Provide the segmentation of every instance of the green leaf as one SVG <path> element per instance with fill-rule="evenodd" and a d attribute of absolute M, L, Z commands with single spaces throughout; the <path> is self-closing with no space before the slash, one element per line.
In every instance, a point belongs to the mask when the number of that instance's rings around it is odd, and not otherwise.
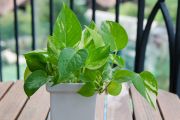
<path fill-rule="evenodd" d="M 51 36 L 49 36 L 47 46 L 48 57 L 49 55 L 48 59 L 50 62 L 56 65 L 57 65 L 58 58 L 60 51 L 61 50 L 56 49 L 56 46 L 52 43 L 53 37 Z"/>
<path fill-rule="evenodd" d="M 30 71 L 28 67 L 27 66 L 24 72 L 24 82 L 32 72 Z"/>
<path fill-rule="evenodd" d="M 81 69 L 85 63 L 86 59 L 88 55 L 87 51 L 85 49 L 81 49 L 77 51 L 75 49 L 71 48 L 66 48 L 62 50 L 59 57 L 58 64 L 60 79 L 61 80 L 63 80 L 71 74 L 71 73 Z"/>
<path fill-rule="evenodd" d="M 52 43 L 56 46 L 56 48 L 61 50 L 62 49 L 66 47 L 72 47 L 76 45 L 80 40 L 81 39 L 81 35 L 82 29 L 80 24 L 76 16 L 70 8 L 69 8 L 64 4 L 62 9 L 55 23 L 53 34 L 53 39 Z"/>
<path fill-rule="evenodd" d="M 110 45 L 111 46 L 111 50 L 115 51 L 114 50 L 118 51 L 116 50 L 121 50 L 126 46 L 128 41 L 128 37 L 126 32 L 124 28 L 118 23 L 110 21 L 105 21 L 107 22 L 103 22 L 101 25 L 101 33 L 103 37 L 103 39 L 106 45 Z"/>
<path fill-rule="evenodd" d="M 153 74 L 147 71 L 144 71 L 140 73 L 140 76 L 144 79 L 145 87 L 149 90 L 156 94 L 157 96 L 158 92 L 158 84 L 156 79 L 153 75 Z"/>
<path fill-rule="evenodd" d="M 155 108 L 156 108 L 156 97 L 158 93 L 158 86 L 157 81 L 153 75 L 149 72 L 148 71 L 144 71 L 140 73 L 140 76 L 143 78 L 146 90 L 147 98 L 149 103 Z"/>
<path fill-rule="evenodd" d="M 95 86 L 93 82 L 87 82 L 89 83 L 85 83 L 78 92 L 80 95 L 87 97 L 93 96 L 94 95 L 96 91 L 95 90 Z"/>
<path fill-rule="evenodd" d="M 92 70 L 86 69 L 85 70 L 82 74 L 81 77 L 81 79 L 84 83 L 84 81 L 87 82 L 91 82 L 96 80 L 97 75 L 97 71 L 96 70 Z"/>
<path fill-rule="evenodd" d="M 110 95 L 115 96 L 119 95 L 122 89 L 122 84 L 121 84 L 116 81 L 111 81 L 108 87 L 107 86 L 107 91 Z"/>
<path fill-rule="evenodd" d="M 34 51 L 29 52 L 25 54 L 24 54 L 28 68 L 31 70 L 29 71 L 33 71 L 32 72 L 36 70 L 46 70 L 46 65 L 48 56 L 46 51 L 40 50 L 36 50 Z"/>
<path fill-rule="evenodd" d="M 124 59 L 120 56 L 118 55 L 112 54 L 111 53 L 110 58 L 113 64 L 116 64 L 118 67 L 123 68 L 125 67 L 125 63 Z"/>
<path fill-rule="evenodd" d="M 125 70 L 118 70 L 114 72 L 113 75 L 113 80 L 117 81 L 121 83 L 123 82 L 132 81 L 133 84 L 138 91 L 142 96 L 146 98 L 146 94 L 144 82 L 140 75 L 131 71 Z"/>
<path fill-rule="evenodd" d="M 37 70 L 33 72 L 31 73 L 33 74 L 29 75 L 24 84 L 24 90 L 27 96 L 29 97 L 33 95 L 40 87 L 46 83 L 48 79 L 47 80 L 47 75 L 45 71 L 39 70 Z"/>
<path fill-rule="evenodd" d="M 88 27 L 85 28 L 89 31 L 91 37 L 92 37 L 94 44 L 96 48 L 105 46 L 104 42 L 101 36 L 97 31 L 98 30 L 94 30 Z"/>
<path fill-rule="evenodd" d="M 112 79 L 121 83 L 130 81 L 132 79 L 133 75 L 134 74 L 130 72 L 132 71 L 124 70 L 119 70 L 119 69 L 113 72 L 113 78 Z"/>
<path fill-rule="evenodd" d="M 91 35 L 87 29 L 84 29 L 82 33 L 82 38 L 79 46 L 81 47 L 79 48 L 85 48 L 89 45 L 92 40 L 93 40 Z M 87 26 L 93 30 L 97 31 L 97 28 L 94 22 L 92 20 L 91 23 Z"/>
<path fill-rule="evenodd" d="M 102 80 L 105 81 L 113 79 L 112 78 L 112 69 L 110 64 L 108 62 L 107 65 L 106 63 L 102 72 Z"/>
<path fill-rule="evenodd" d="M 86 68 L 94 70 L 99 68 L 101 67 L 106 63 L 109 56 L 110 51 L 110 47 L 108 46 L 104 46 L 106 47 L 92 48 L 90 47 L 88 50 L 89 55 L 88 56 L 86 63 Z"/>

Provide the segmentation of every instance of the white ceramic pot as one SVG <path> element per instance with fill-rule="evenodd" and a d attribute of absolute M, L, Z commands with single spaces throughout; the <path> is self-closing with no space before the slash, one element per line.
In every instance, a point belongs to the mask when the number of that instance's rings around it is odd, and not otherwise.
<path fill-rule="evenodd" d="M 51 120 L 95 120 L 95 111 L 96 99 L 96 95 L 95 95 L 91 97 L 84 97 L 78 94 L 77 91 L 81 88 L 82 84 L 61 84 L 51 87 L 47 85 L 46 87 L 48 92 L 50 92 L 50 116 Z"/>

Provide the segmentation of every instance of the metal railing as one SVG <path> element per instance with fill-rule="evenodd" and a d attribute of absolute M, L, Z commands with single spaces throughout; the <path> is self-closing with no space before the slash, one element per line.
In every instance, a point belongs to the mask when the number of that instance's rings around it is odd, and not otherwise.
<path fill-rule="evenodd" d="M 134 68 L 135 72 L 141 72 L 144 68 L 145 55 L 150 31 L 152 24 L 159 10 L 162 12 L 163 18 L 164 19 L 167 30 L 168 36 L 170 60 L 170 79 L 169 77 L 170 83 L 170 88 L 169 90 L 174 93 L 177 93 L 180 97 L 180 0 L 176 1 L 178 2 L 177 13 L 177 18 L 175 27 L 174 29 L 173 23 L 169 14 L 169 12 L 165 3 L 165 0 L 157 0 L 157 1 L 148 18 L 145 27 L 143 27 L 145 15 L 144 16 L 145 6 L 145 0 L 138 0 L 138 12 L 137 16 L 138 20 L 137 25 L 137 32 L 136 49 L 135 64 Z M 18 22 L 17 9 L 18 9 L 16 0 L 14 0 L 14 28 L 15 45 L 17 57 L 16 65 L 17 71 L 17 79 L 20 79 L 19 56 L 19 46 L 18 42 L 19 38 L 18 33 Z M 34 0 L 30 0 L 31 10 L 31 22 L 32 32 L 31 30 L 32 36 L 32 50 L 36 49 L 35 28 L 35 23 Z M 53 4 L 53 0 L 49 0 L 49 20 L 50 24 L 49 28 L 50 34 L 52 34 L 53 28 L 54 15 L 53 12 L 54 7 Z M 120 0 L 116 0 L 115 11 L 115 21 L 119 23 L 119 16 Z M 92 20 L 96 21 L 96 0 L 92 0 Z M 1 55 L 1 51 L 0 53 L 0 80 L 2 80 L 2 70 Z M 74 0 L 70 0 L 70 5 L 69 5 L 72 10 L 74 9 Z M 1 44 L 0 47 L 1 49 Z"/>

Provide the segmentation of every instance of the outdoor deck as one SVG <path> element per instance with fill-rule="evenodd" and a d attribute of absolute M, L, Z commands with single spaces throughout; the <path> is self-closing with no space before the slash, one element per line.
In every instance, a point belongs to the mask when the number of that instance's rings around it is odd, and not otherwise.
<path fill-rule="evenodd" d="M 104 100 L 105 96 L 104 95 L 98 96 L 97 101 L 96 116 L 97 120 L 133 120 L 133 119 L 140 120 L 159 120 L 163 119 L 168 120 L 180 120 L 180 101 L 178 97 L 176 95 L 160 90 L 159 93 L 158 97 L 157 102 L 158 109 L 156 111 L 151 107 L 148 104 L 137 92 L 133 87 L 128 88 L 126 84 L 125 86 L 124 84 L 122 93 L 117 97 L 108 96 L 105 103 Z M 49 120 L 49 113 L 50 109 L 49 100 L 49 95 L 46 91 L 44 86 L 33 96 L 29 99 L 27 97 L 24 93 L 23 88 L 23 83 L 22 81 L 18 81 L 15 83 L 11 82 L 5 83 L 0 83 L 0 120 L 44 120 L 48 119 Z M 107 118 L 105 119 L 104 117 L 104 113 L 107 113 Z M 104 105 L 105 104 L 106 108 L 104 111 Z"/>

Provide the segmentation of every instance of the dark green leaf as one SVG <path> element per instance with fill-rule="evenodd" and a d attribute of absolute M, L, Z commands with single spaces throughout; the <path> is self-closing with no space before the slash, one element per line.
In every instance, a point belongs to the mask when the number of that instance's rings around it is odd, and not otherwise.
<path fill-rule="evenodd" d="M 116 81 L 111 81 L 108 87 L 107 86 L 107 91 L 110 95 L 115 96 L 119 95 L 122 89 L 122 85 Z"/>
<path fill-rule="evenodd" d="M 29 71 L 33 71 L 32 72 L 36 70 L 46 70 L 46 65 L 48 56 L 46 51 L 38 50 L 34 50 L 36 51 L 27 52 L 29 53 L 24 54 L 28 68 L 31 70 Z"/>
<path fill-rule="evenodd" d="M 29 75 L 24 84 L 24 90 L 27 96 L 29 97 L 33 95 L 40 87 L 46 83 L 48 79 L 47 80 L 47 75 L 45 71 L 39 70 L 37 70 L 33 72 L 31 73 L 33 74 Z"/>
<path fill-rule="evenodd" d="M 101 26 L 101 30 L 103 31 L 101 31 L 104 41 L 106 45 L 110 45 L 111 46 L 111 50 L 117 50 L 115 51 L 123 49 L 127 44 L 128 40 L 128 37 L 126 32 L 124 28 L 119 24 L 115 22 L 109 21 L 105 21 L 107 22 L 103 22 Z"/>
<path fill-rule="evenodd" d="M 77 92 L 81 95 L 87 97 L 93 96 L 95 93 L 95 86 L 93 82 L 89 82 L 87 83 L 81 87 L 81 89 Z"/>
<path fill-rule="evenodd" d="M 84 49 L 82 49 L 77 51 L 74 49 L 70 48 L 66 48 L 62 50 L 59 57 L 58 64 L 60 79 L 61 80 L 63 80 L 71 74 L 71 73 L 81 69 L 85 63 L 86 59 L 88 55 L 87 51 Z"/>
<path fill-rule="evenodd" d="M 81 35 L 82 29 L 80 24 L 76 16 L 70 8 L 69 8 L 64 4 L 62 9 L 55 23 L 53 34 L 53 39 L 52 43 L 56 46 L 56 48 L 61 50 L 62 49 L 66 47 L 72 47 L 76 45 L 80 40 L 81 39 Z"/>

